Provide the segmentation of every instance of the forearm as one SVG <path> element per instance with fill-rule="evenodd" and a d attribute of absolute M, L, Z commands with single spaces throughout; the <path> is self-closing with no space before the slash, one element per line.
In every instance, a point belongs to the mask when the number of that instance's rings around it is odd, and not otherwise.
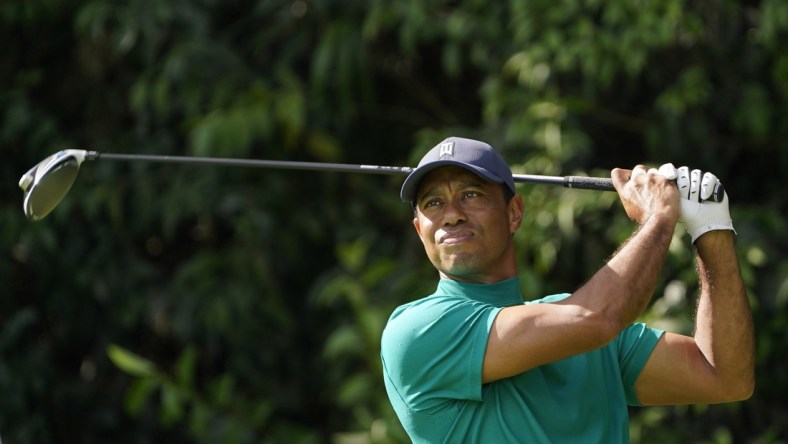
<path fill-rule="evenodd" d="M 674 232 L 675 222 L 672 218 L 655 216 L 649 219 L 611 258 L 605 266 L 601 269 L 583 286 L 575 294 L 578 300 L 595 313 L 599 313 L 608 322 L 612 324 L 614 330 L 619 330 L 636 320 L 651 299 Z"/>
<path fill-rule="evenodd" d="M 701 287 L 698 304 L 694 337 L 698 347 L 708 362 L 719 381 L 721 388 L 735 393 L 734 398 L 748 398 L 754 386 L 754 336 L 751 312 L 735 252 L 732 231 L 711 231 L 702 236 L 696 241 L 699 282 Z"/>
<path fill-rule="evenodd" d="M 616 337 L 622 329 L 635 320 L 648 303 L 653 292 L 675 225 L 675 218 L 654 217 L 645 223 L 591 279 L 569 297 L 559 302 L 547 304 L 526 304 L 503 308 L 495 319 L 488 340 L 483 369 L 483 382 L 489 382 L 520 373 L 544 364 L 603 347 Z"/>

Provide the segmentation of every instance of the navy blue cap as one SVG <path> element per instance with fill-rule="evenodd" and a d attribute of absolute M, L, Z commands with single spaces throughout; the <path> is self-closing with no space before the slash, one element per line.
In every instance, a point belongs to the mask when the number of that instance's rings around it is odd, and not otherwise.
<path fill-rule="evenodd" d="M 512 172 L 508 165 L 498 153 L 488 144 L 477 140 L 455 137 L 449 137 L 434 147 L 422 158 L 417 167 L 406 178 L 401 189 L 400 196 L 403 202 L 413 202 L 420 182 L 426 174 L 439 167 L 450 165 L 458 166 L 469 170 L 489 181 L 504 184 L 514 193 L 516 193 Z"/>

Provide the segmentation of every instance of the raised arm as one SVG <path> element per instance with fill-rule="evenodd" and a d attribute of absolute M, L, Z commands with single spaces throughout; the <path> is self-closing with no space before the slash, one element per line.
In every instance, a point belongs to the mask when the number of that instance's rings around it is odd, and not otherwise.
<path fill-rule="evenodd" d="M 716 403 L 740 400 L 749 397 L 754 389 L 754 336 L 751 314 L 735 251 L 733 238 L 734 230 L 729 213 L 727 193 L 721 203 L 703 202 L 720 183 L 714 175 L 682 167 L 677 170 L 667 163 L 659 170 L 668 177 L 676 179 L 681 196 L 681 217 L 693 242 L 697 248 L 696 260 L 700 289 L 694 335 L 690 337 L 669 333 L 663 336 L 650 357 L 636 384 L 636 390 L 642 404 Z"/>
<path fill-rule="evenodd" d="M 754 337 L 751 313 L 734 248 L 732 231 L 711 231 L 699 237 L 696 243 L 700 290 L 693 338 L 667 332 L 655 348 L 636 384 L 639 399 L 644 405 L 729 402 L 750 398 L 754 388 Z"/>
<path fill-rule="evenodd" d="M 641 225 L 637 231 L 591 279 L 568 298 L 558 304 L 537 304 L 509 307 L 502 310 L 495 319 L 489 338 L 483 366 L 483 383 L 515 375 L 537 366 L 601 347 L 610 341 L 625 327 L 635 320 L 646 306 L 652 295 L 679 216 L 679 197 L 675 185 L 665 178 L 639 166 L 632 170 L 615 169 L 611 175 L 627 214 Z"/>

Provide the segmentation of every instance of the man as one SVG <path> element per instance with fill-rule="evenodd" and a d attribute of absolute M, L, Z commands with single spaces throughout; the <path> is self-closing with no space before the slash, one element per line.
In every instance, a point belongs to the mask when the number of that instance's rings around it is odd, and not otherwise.
<path fill-rule="evenodd" d="M 487 143 L 452 136 L 433 148 L 404 182 L 400 197 L 414 206 L 413 225 L 441 279 L 434 294 L 399 307 L 393 313 L 383 333 L 381 354 L 388 396 L 407 433 L 415 443 L 502 443 L 539 442 L 628 443 L 627 405 L 645 405 L 729 402 L 749 398 L 754 388 L 753 330 L 751 316 L 734 249 L 734 233 L 726 195 L 721 203 L 701 201 L 709 198 L 718 182 L 714 175 L 666 165 L 657 170 L 637 166 L 632 170 L 614 169 L 610 175 L 627 215 L 640 225 L 627 242 L 582 286 L 572 293 L 548 296 L 526 304 L 519 292 L 513 234 L 520 226 L 524 209 L 522 198 L 516 194 L 510 168 Z M 697 270 L 701 287 L 693 337 L 657 330 L 634 321 L 649 303 L 678 220 L 682 218 L 697 250 Z"/>

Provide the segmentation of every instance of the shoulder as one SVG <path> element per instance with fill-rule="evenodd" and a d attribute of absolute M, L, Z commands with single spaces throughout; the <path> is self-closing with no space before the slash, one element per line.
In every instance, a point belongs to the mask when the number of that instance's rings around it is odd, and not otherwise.
<path fill-rule="evenodd" d="M 457 295 L 432 295 L 397 307 L 392 313 L 384 330 L 384 334 L 403 328 L 410 330 L 431 325 L 440 324 L 439 320 L 451 318 L 455 321 L 459 321 L 458 317 L 463 317 L 486 308 L 495 308 L 489 305 L 470 300 Z"/>
<path fill-rule="evenodd" d="M 433 295 L 403 305 L 394 310 L 384 329 L 382 337 L 382 345 L 384 353 L 387 348 L 394 347 L 399 348 L 408 343 L 411 347 L 420 343 L 425 346 L 429 344 L 439 344 L 462 335 L 459 333 L 465 330 L 481 328 L 486 332 L 500 308 L 494 306 L 455 295 Z"/>
<path fill-rule="evenodd" d="M 551 303 L 559 302 L 571 296 L 571 293 L 560 293 L 558 294 L 548 295 L 536 300 L 526 301 L 525 304 Z"/>
<path fill-rule="evenodd" d="M 460 296 L 454 295 L 445 295 L 435 294 L 402 305 L 396 308 L 390 317 L 389 322 L 405 319 L 411 319 L 442 312 L 449 310 L 472 305 L 474 302 Z"/>

